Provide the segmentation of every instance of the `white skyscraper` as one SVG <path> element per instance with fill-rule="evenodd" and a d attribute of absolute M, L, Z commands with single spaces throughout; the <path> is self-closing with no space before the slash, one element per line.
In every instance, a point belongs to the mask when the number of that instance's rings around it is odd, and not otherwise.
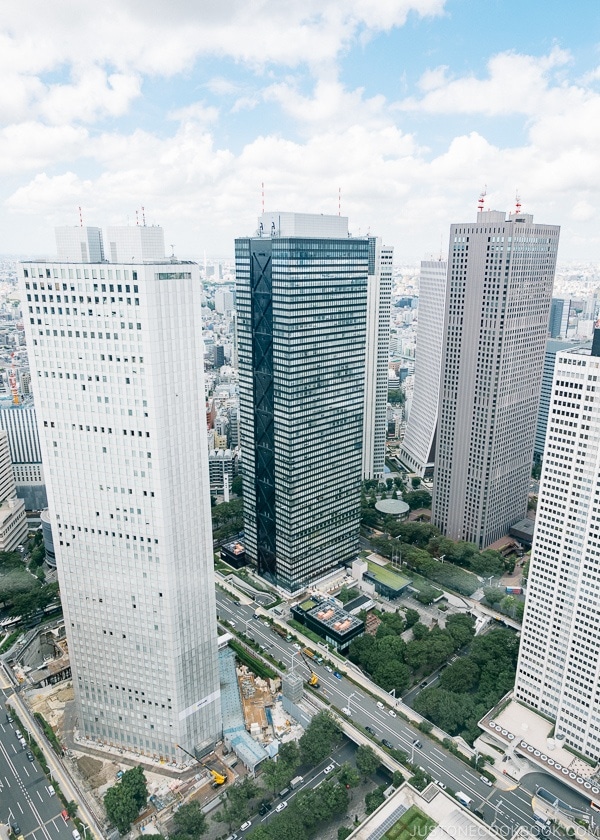
<path fill-rule="evenodd" d="M 443 338 L 447 265 L 446 261 L 421 261 L 417 335 L 415 359 L 415 376 L 412 402 L 400 458 L 406 466 L 422 477 L 426 474 L 431 475 L 433 469 L 439 398 Z"/>
<path fill-rule="evenodd" d="M 363 441 L 363 479 L 381 478 L 384 473 L 387 418 L 388 374 L 392 278 L 393 246 L 382 246 L 380 238 L 370 238 L 369 270 L 367 296 L 367 327 L 365 361 L 365 387 Z"/>
<path fill-rule="evenodd" d="M 475 222 L 451 225 L 432 512 L 432 521 L 447 537 L 469 541 L 483 549 L 508 532 L 510 526 L 525 516 L 547 333 L 559 235 L 559 227 L 534 223 L 532 215 L 515 212 L 507 220 L 504 212 L 481 211 Z"/>
<path fill-rule="evenodd" d="M 80 728 L 86 736 L 168 759 L 185 757 L 175 747 L 206 749 L 220 734 L 220 706 L 204 396 L 199 274 L 196 264 L 165 259 L 134 263 L 28 262 L 19 266 L 24 318 L 49 503 L 55 522 L 54 539 Z"/>
<path fill-rule="evenodd" d="M 579 349 L 557 352 L 541 478 L 515 690 L 516 698 L 555 720 L 555 737 L 563 736 L 566 744 L 595 761 L 600 759 L 600 569 L 600 358 L 587 350 Z M 599 340 L 595 345 L 595 352 L 600 354 Z"/>
<path fill-rule="evenodd" d="M 0 433 L 0 551 L 12 551 L 18 545 L 26 540 L 28 529 L 23 499 L 17 498 L 7 433 L 3 429 Z"/>

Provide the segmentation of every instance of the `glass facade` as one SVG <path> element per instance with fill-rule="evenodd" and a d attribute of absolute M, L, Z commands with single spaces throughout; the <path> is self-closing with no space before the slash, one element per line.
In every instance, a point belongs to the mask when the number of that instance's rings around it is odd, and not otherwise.
<path fill-rule="evenodd" d="M 348 238 L 278 237 L 239 238 L 236 242 L 236 264 L 240 389 L 240 431 L 244 468 L 244 510 L 247 553 L 262 574 L 291 592 L 357 556 L 359 534 L 367 289 L 369 262 L 369 240 Z"/>

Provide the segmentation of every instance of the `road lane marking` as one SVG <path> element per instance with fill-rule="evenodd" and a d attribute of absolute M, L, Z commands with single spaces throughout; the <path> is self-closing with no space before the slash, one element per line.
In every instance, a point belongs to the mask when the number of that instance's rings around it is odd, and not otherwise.
<path fill-rule="evenodd" d="M 21 812 L 22 815 L 24 813 L 20 803 L 18 800 L 16 804 L 18 805 L 18 806 Z"/>
<path fill-rule="evenodd" d="M 44 802 L 43 801 L 43 799 L 39 790 L 35 792 L 37 793 L 37 794 L 40 799 L 40 801 Z"/>

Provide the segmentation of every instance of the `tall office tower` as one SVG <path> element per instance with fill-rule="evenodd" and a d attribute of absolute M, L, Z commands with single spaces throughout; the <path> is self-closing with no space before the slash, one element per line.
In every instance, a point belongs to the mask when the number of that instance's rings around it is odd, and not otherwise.
<path fill-rule="evenodd" d="M 557 353 L 541 480 L 515 689 L 515 697 L 555 720 L 555 737 L 563 736 L 566 744 L 597 762 L 600 758 L 600 584 L 600 499 L 597 491 L 600 462 L 600 341 L 596 341 L 593 351 L 580 349 Z"/>
<path fill-rule="evenodd" d="M 569 319 L 571 312 L 571 303 L 570 299 L 552 298 L 551 305 L 549 325 L 549 332 L 550 338 L 566 338 L 568 333 Z"/>
<path fill-rule="evenodd" d="M 388 376 L 393 256 L 393 246 L 382 246 L 380 238 L 370 238 L 369 269 L 367 299 L 367 326 L 365 358 L 364 415 L 362 455 L 363 459 L 362 470 L 364 479 L 380 478 L 384 475 L 387 422 L 386 418 L 388 389 Z"/>
<path fill-rule="evenodd" d="M 447 268 L 447 261 L 421 261 L 416 351 L 415 356 L 415 376 L 412 402 L 400 456 L 403 463 L 420 476 L 431 476 L 433 472 L 439 400 Z"/>
<path fill-rule="evenodd" d="M 532 215 L 520 213 L 505 218 L 504 212 L 480 211 L 476 222 L 451 225 L 447 282 L 439 410 L 432 511 L 432 521 L 447 537 L 469 541 L 483 549 L 508 532 L 510 526 L 525 516 L 551 298 L 560 228 L 534 223 Z"/>
<path fill-rule="evenodd" d="M 340 564 L 356 559 L 359 532 L 367 289 L 370 239 L 349 237 L 346 217 L 289 213 L 266 213 L 260 218 L 258 236 L 236 239 L 236 259 L 240 394 L 240 434 L 243 463 L 245 541 L 247 553 L 262 574 L 291 592 L 322 576 Z"/>
<path fill-rule="evenodd" d="M 7 433 L 3 429 L 0 433 L 0 551 L 12 551 L 21 543 L 26 540 L 28 531 L 24 502 L 16 496 L 16 491 Z"/>
<path fill-rule="evenodd" d="M 147 261 L 156 261 L 160 262 L 165 260 L 164 230 L 160 226 L 133 225 L 127 226 L 108 227 L 106 231 L 110 254 L 110 261 L 125 263 Z"/>
<path fill-rule="evenodd" d="M 50 509 L 53 515 L 55 548 L 81 733 L 89 737 L 169 759 L 186 757 L 175 748 L 177 743 L 189 750 L 208 748 L 220 734 L 220 706 L 206 431 L 203 419 L 204 389 L 199 270 L 194 263 L 164 260 L 128 263 L 26 262 L 19 266 L 25 325 Z"/>
<path fill-rule="evenodd" d="M 47 507 L 47 499 L 35 409 L 33 398 L 27 398 L 19 404 L 14 404 L 9 398 L 2 398 L 0 402 L 0 428 L 7 432 L 17 496 L 23 499 L 26 510 L 41 510 Z"/>
<path fill-rule="evenodd" d="M 552 386 L 556 357 L 557 353 L 570 349 L 577 349 L 583 345 L 570 342 L 550 339 L 546 343 L 543 368 L 540 398 L 534 446 L 534 456 L 538 459 L 542 458 L 544 450 L 549 412 L 551 402 Z"/>

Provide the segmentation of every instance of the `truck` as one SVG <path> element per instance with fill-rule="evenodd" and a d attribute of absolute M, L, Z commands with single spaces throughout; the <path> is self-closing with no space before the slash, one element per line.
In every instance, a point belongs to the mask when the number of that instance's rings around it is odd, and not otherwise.
<path fill-rule="evenodd" d="M 473 802 L 472 798 L 471 798 L 463 792 L 459 791 L 455 794 L 456 799 L 467 808 L 470 808 Z"/>
<path fill-rule="evenodd" d="M 323 658 L 308 648 L 304 648 L 303 653 L 308 657 L 313 660 L 318 664 L 322 664 Z"/>
<path fill-rule="evenodd" d="M 521 587 L 507 586 L 505 589 L 506 594 L 515 595 L 519 595 L 523 594 L 523 588 Z"/>
<path fill-rule="evenodd" d="M 299 786 L 304 781 L 302 776 L 296 776 L 290 781 L 289 786 L 292 790 L 293 790 Z"/>
<path fill-rule="evenodd" d="M 277 634 L 281 637 L 285 639 L 286 641 L 290 641 L 292 637 L 284 628 L 282 628 L 275 624 L 273 624 L 271 629 Z"/>

